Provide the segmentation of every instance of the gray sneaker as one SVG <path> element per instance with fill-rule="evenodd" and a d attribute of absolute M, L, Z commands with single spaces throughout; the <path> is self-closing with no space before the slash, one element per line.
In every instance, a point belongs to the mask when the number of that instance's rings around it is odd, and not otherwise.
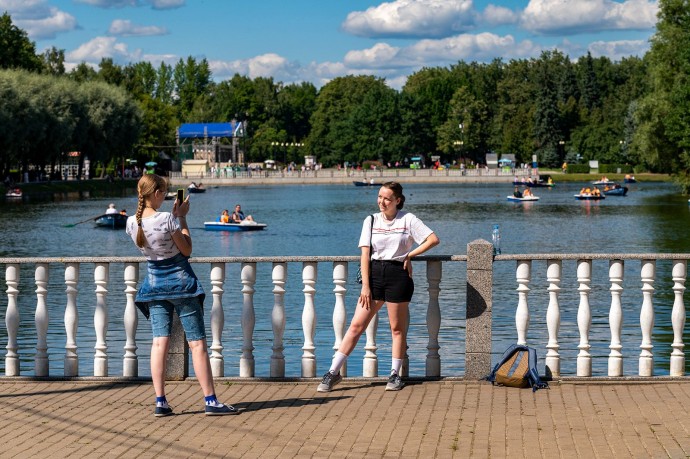
<path fill-rule="evenodd" d="M 397 391 L 401 390 L 404 386 L 405 385 L 402 381 L 400 376 L 396 373 L 392 373 L 388 380 L 385 391 Z"/>
<path fill-rule="evenodd" d="M 317 388 L 317 392 L 330 392 L 333 388 L 336 385 L 342 381 L 342 376 L 338 373 L 339 374 L 334 374 L 329 371 L 323 377 L 322 381 Z"/>

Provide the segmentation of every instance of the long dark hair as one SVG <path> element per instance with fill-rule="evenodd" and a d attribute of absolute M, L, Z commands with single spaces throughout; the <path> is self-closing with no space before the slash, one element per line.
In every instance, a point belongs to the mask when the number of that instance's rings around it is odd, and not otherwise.
<path fill-rule="evenodd" d="M 400 201 L 396 207 L 399 211 L 403 208 L 405 201 L 405 197 L 403 193 L 403 188 L 401 184 L 397 182 L 391 181 L 382 184 L 381 186 L 388 189 L 392 191 L 395 197 L 400 199 Z"/>

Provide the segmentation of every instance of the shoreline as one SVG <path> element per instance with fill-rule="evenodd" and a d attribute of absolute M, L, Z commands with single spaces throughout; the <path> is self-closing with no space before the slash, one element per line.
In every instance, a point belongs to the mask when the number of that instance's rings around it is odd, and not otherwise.
<path fill-rule="evenodd" d="M 349 176 L 343 171 L 324 169 L 317 172 L 297 173 L 283 176 L 273 171 L 254 173 L 250 176 L 244 173 L 235 177 L 221 178 L 212 177 L 208 174 L 202 177 L 183 177 L 174 172 L 172 177 L 167 177 L 170 188 L 186 187 L 193 181 L 209 186 L 222 186 L 305 185 L 353 185 L 353 181 L 368 181 L 373 178 L 376 183 L 388 181 L 397 181 L 402 184 L 417 183 L 466 184 L 512 183 L 515 175 L 503 173 L 497 176 L 497 171 L 480 171 L 487 175 L 479 175 L 476 170 L 467 171 L 467 175 L 462 175 L 460 170 L 434 170 L 424 169 L 418 170 L 400 169 L 372 172 L 357 171 Z M 117 179 L 110 181 L 98 177 L 87 180 L 53 181 L 43 182 L 20 183 L 14 185 L 25 191 L 26 195 L 40 195 L 46 193 L 88 192 L 98 194 L 111 192 L 115 190 L 136 190 L 138 178 Z M 599 178 L 601 174 L 563 174 L 559 171 L 539 171 L 544 175 L 552 175 L 555 184 L 569 182 L 590 183 Z M 669 174 L 637 174 L 637 182 L 668 182 L 674 180 Z M 623 174 L 609 174 L 610 179 L 623 183 Z"/>
<path fill-rule="evenodd" d="M 230 186 L 273 185 L 347 185 L 354 186 L 353 181 L 367 181 L 371 178 L 358 177 L 318 176 L 302 176 L 268 177 L 255 174 L 251 177 L 220 178 L 208 177 L 198 178 L 168 177 L 170 187 L 186 187 L 193 181 L 197 183 L 202 183 L 206 186 Z M 402 183 L 442 183 L 446 184 L 455 183 L 459 184 L 466 183 L 513 183 L 514 176 L 416 176 L 376 175 L 375 184 L 390 181 L 396 181 Z"/>

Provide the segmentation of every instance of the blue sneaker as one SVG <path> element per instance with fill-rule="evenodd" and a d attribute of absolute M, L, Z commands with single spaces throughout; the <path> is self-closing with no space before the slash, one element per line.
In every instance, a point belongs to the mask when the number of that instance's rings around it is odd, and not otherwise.
<path fill-rule="evenodd" d="M 157 406 L 155 408 L 154 416 L 157 417 L 163 417 L 173 415 L 173 409 L 169 406 L 165 407 L 161 407 Z"/>
<path fill-rule="evenodd" d="M 235 415 L 240 413 L 231 405 L 226 405 L 219 403 L 216 405 L 205 405 L 205 415 L 210 416 Z"/>

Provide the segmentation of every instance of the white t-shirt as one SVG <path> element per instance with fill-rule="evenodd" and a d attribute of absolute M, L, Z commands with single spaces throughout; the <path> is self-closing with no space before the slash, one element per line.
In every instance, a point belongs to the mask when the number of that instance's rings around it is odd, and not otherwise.
<path fill-rule="evenodd" d="M 385 221 L 381 213 L 374 214 L 373 235 L 370 231 L 371 224 L 369 215 L 364 221 L 358 247 L 368 247 L 371 237 L 372 252 L 371 259 L 404 261 L 408 253 L 412 250 L 414 243 L 421 244 L 434 232 L 413 214 L 400 210 L 392 222 Z"/>
<path fill-rule="evenodd" d="M 172 238 L 172 234 L 180 229 L 177 219 L 169 212 L 157 212 L 153 215 L 142 219 L 142 226 L 148 244 L 141 248 L 137 246 L 143 255 L 150 261 L 161 260 L 170 258 L 180 253 L 180 252 Z M 130 216 L 127 221 L 126 228 L 126 232 L 136 244 L 136 240 L 138 229 L 136 216 Z"/>

